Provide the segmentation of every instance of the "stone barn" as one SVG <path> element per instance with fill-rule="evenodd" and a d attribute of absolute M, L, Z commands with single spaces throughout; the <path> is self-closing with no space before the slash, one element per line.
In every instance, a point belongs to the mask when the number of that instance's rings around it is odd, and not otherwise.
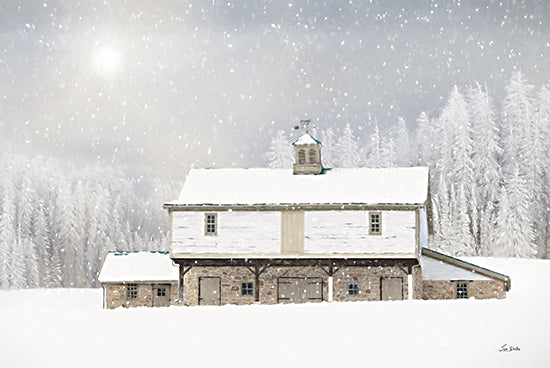
<path fill-rule="evenodd" d="M 103 289 L 103 307 L 109 309 L 121 307 L 163 307 L 173 305 L 178 299 L 178 290 L 179 274 L 178 267 L 174 265 L 167 252 L 109 252 L 105 260 L 99 276 L 99 280 Z"/>

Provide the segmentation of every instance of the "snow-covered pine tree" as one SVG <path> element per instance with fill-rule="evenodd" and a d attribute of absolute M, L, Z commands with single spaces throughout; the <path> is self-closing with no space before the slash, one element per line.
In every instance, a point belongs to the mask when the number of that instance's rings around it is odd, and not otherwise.
<path fill-rule="evenodd" d="M 33 223 L 35 228 L 33 241 L 36 246 L 38 259 L 37 270 L 38 274 L 40 277 L 38 284 L 39 287 L 52 287 L 54 276 L 52 275 L 53 271 L 52 262 L 52 252 L 51 245 L 49 241 L 49 227 L 47 223 L 44 209 L 44 205 L 38 201 L 36 210 L 34 213 Z"/>
<path fill-rule="evenodd" d="M 434 134 L 434 128 L 431 123 L 430 119 L 426 113 L 422 111 L 417 119 L 417 128 L 418 160 L 419 164 L 423 165 L 428 166 L 433 170 L 435 159 L 435 155 L 433 154 Z"/>
<path fill-rule="evenodd" d="M 541 192 L 542 196 L 541 201 L 541 215 L 539 221 L 539 227 L 538 231 L 539 235 L 539 257 L 549 258 L 550 254 L 550 171 L 550 145 L 547 143 L 543 145 L 542 168 L 543 166 L 542 179 L 543 179 Z M 550 142 L 550 91 L 544 84 L 539 90 L 537 102 L 537 117 L 536 115 L 537 124 L 540 130 L 541 138 L 542 142 L 546 142 Z"/>
<path fill-rule="evenodd" d="M 55 221 L 55 232 L 61 253 L 63 270 L 62 272 L 63 278 L 62 283 L 63 287 L 77 287 L 79 283 L 79 277 L 83 274 L 84 264 L 83 256 L 84 246 L 82 240 L 82 227 L 80 221 L 82 215 L 77 212 L 81 209 L 77 206 L 80 201 L 77 197 L 83 194 L 83 190 L 73 190 L 72 185 L 66 182 L 60 182 L 59 192 L 57 197 Z M 77 186 L 82 187 L 82 182 L 79 182 Z"/>
<path fill-rule="evenodd" d="M 411 148 L 408 131 L 406 125 L 405 121 L 402 117 L 398 117 L 398 121 L 397 128 L 394 135 L 396 162 L 398 166 L 411 166 L 413 160 L 412 159 Z"/>
<path fill-rule="evenodd" d="M 506 96 L 503 103 L 503 176 L 506 183 L 510 182 L 514 176 L 518 175 L 524 183 L 525 189 L 530 195 L 531 203 L 523 221 L 529 223 L 535 233 L 535 239 L 540 241 L 540 235 L 536 233 L 539 228 L 538 221 L 542 212 L 543 214 L 541 183 L 543 182 L 542 175 L 544 169 L 542 165 L 543 147 L 545 143 L 541 141 L 541 134 L 539 126 L 536 121 L 536 106 L 534 98 L 534 86 L 530 84 L 524 79 L 520 71 L 514 73 L 509 83 L 506 87 Z M 517 203 L 511 202 L 511 209 L 517 208 Z"/>
<path fill-rule="evenodd" d="M 467 106 L 463 96 L 456 85 L 450 94 L 446 104 L 438 120 L 437 132 L 438 142 L 434 153 L 439 154 L 436 163 L 434 176 L 447 176 L 449 188 L 436 188 L 437 192 L 445 190 L 450 194 L 449 200 L 451 208 L 456 208 L 460 206 L 459 201 L 464 201 L 465 207 L 465 214 L 469 217 L 469 221 L 462 221 L 454 226 L 463 226 L 468 223 L 468 229 L 455 229 L 457 234 L 469 234 L 475 238 L 470 224 L 476 223 L 476 210 L 473 199 L 473 188 L 474 178 L 472 156 L 472 137 L 471 124 Z M 458 239 L 457 243 L 472 244 L 471 239 Z M 475 254 L 475 246 L 465 252 L 471 254 Z M 454 216 L 452 210 L 449 216 Z M 456 189 L 451 191 L 451 186 Z M 439 215 L 443 216 L 444 212 Z"/>
<path fill-rule="evenodd" d="M 455 229 L 452 223 L 452 211 L 449 186 L 446 181 L 445 176 L 439 174 L 438 178 L 439 182 L 437 187 L 442 189 L 432 194 L 434 209 L 434 213 L 438 213 L 434 220 L 434 228 L 435 232 L 434 243 L 435 248 L 447 253 L 451 253 L 454 254 L 455 250 L 454 246 L 455 238 Z"/>
<path fill-rule="evenodd" d="M 15 206 L 13 202 L 15 195 L 15 190 L 12 184 L 12 174 L 13 170 L 8 170 L 8 164 L 5 160 L 0 167 L 2 167 L 2 174 L 0 177 L 0 261 L 0 288 L 5 289 L 12 287 L 10 274 L 13 270 L 14 265 L 12 264 L 13 252 L 17 244 L 17 235 L 15 229 Z"/>
<path fill-rule="evenodd" d="M 529 207 L 532 203 L 530 194 L 527 190 L 527 186 L 525 180 L 520 176 L 518 163 L 516 167 L 506 183 L 502 191 L 502 195 L 499 202 L 499 208 L 496 229 L 494 239 L 494 251 L 493 256 L 506 257 L 534 257 L 537 251 L 534 243 L 535 237 L 533 223 L 528 220 L 529 216 Z"/>
<path fill-rule="evenodd" d="M 499 141 L 499 131 L 496 123 L 494 110 L 487 91 L 478 84 L 474 87 L 469 88 L 467 93 L 472 127 L 473 148 L 472 155 L 473 169 L 475 173 L 475 197 L 478 204 L 477 221 L 474 225 L 474 232 L 477 236 L 476 241 L 479 246 L 479 254 L 489 255 L 490 243 L 496 216 L 495 207 L 497 203 L 502 182 L 502 174 L 499 162 L 502 151 Z"/>
<path fill-rule="evenodd" d="M 268 167 L 273 168 L 291 168 L 294 161 L 292 152 L 292 148 L 289 141 L 284 132 L 285 131 L 279 130 L 273 139 L 270 145 L 270 149 L 266 152 L 264 156 L 268 163 Z"/>
<path fill-rule="evenodd" d="M 337 162 L 336 141 L 335 134 L 332 128 L 328 128 L 322 131 L 322 137 L 321 141 L 323 145 L 322 156 L 322 162 L 324 166 L 329 168 L 338 166 Z"/>
<path fill-rule="evenodd" d="M 340 167 L 348 168 L 352 168 L 361 166 L 361 160 L 358 146 L 356 141 L 352 130 L 349 124 L 346 124 L 338 139 L 337 138 L 336 149 L 338 158 L 337 161 Z"/>
<path fill-rule="evenodd" d="M 381 146 L 382 144 L 377 121 L 375 119 L 374 123 L 374 128 L 372 133 L 370 134 L 368 143 L 367 144 L 367 151 L 365 163 L 365 166 L 371 168 L 377 168 L 381 167 Z"/>
<path fill-rule="evenodd" d="M 395 145 L 392 137 L 383 137 L 381 142 L 380 153 L 380 162 L 379 167 L 383 168 L 394 167 L 397 160 L 395 150 Z"/>

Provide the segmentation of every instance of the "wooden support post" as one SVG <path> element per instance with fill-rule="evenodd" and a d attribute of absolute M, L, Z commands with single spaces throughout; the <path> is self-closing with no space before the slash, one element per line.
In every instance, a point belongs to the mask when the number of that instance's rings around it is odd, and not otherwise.
<path fill-rule="evenodd" d="M 179 283 L 178 298 L 181 304 L 182 303 L 183 304 L 184 281 L 184 277 L 185 273 L 184 266 L 180 264 L 178 264 L 179 266 Z"/>
<path fill-rule="evenodd" d="M 255 302 L 259 302 L 260 300 L 260 283 L 259 279 L 260 273 L 259 269 L 257 265 L 254 266 L 255 284 L 254 282 L 255 290 Z"/>

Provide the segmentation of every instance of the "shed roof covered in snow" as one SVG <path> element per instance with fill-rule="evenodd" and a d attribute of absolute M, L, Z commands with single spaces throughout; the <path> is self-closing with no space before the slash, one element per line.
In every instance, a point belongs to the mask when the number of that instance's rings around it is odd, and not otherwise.
<path fill-rule="evenodd" d="M 426 203 L 428 194 L 428 167 L 408 167 L 406 168 L 379 168 L 327 169 L 320 175 L 293 175 L 292 170 L 259 168 L 243 169 L 191 169 L 178 199 L 165 204 L 165 208 L 204 205 L 224 205 L 228 206 L 249 205 L 315 205 L 330 204 L 387 205 L 422 205 Z"/>
<path fill-rule="evenodd" d="M 173 264 L 167 252 L 109 252 L 105 260 L 99 276 L 100 283 L 115 282 L 164 281 L 179 281 L 179 268 Z"/>
<path fill-rule="evenodd" d="M 492 279 L 504 282 L 506 291 L 510 291 L 511 281 L 509 277 L 494 271 L 470 263 L 435 251 L 427 248 L 422 248 L 421 256 L 422 276 L 423 280 L 488 280 Z"/>

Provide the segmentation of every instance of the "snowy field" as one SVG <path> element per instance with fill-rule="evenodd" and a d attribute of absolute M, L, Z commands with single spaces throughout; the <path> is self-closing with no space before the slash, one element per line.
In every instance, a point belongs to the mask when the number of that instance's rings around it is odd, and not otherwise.
<path fill-rule="evenodd" d="M 0 367 L 168 367 L 209 366 L 346 367 L 370 367 L 376 364 L 395 366 L 406 364 L 425 367 L 549 367 L 550 357 L 550 261 L 505 259 L 471 258 L 471 262 L 505 273 L 512 278 L 512 289 L 506 300 L 477 300 L 333 303 L 265 306 L 184 307 L 101 310 L 101 290 L 92 289 L 0 291 Z"/>

